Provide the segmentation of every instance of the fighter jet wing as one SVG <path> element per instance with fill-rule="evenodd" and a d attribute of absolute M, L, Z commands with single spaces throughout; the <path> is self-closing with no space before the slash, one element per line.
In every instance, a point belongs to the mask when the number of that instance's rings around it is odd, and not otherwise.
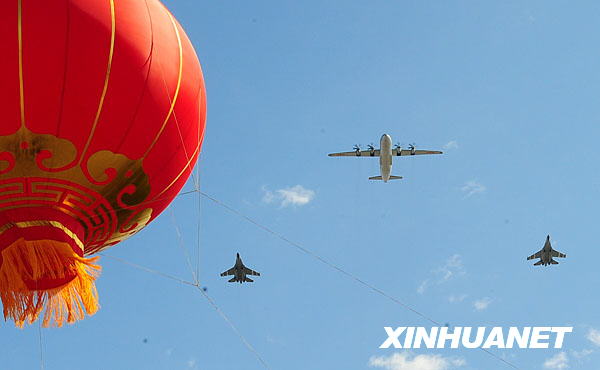
<path fill-rule="evenodd" d="M 555 250 L 552 250 L 551 255 L 554 258 L 566 258 L 566 254 L 564 254 Z"/>
<path fill-rule="evenodd" d="M 260 273 L 250 269 L 246 267 L 244 267 L 244 272 L 247 276 L 248 275 L 260 276 Z"/>
<path fill-rule="evenodd" d="M 444 152 L 440 151 L 421 150 L 401 149 L 395 148 L 393 149 L 392 150 L 392 155 L 395 156 L 401 156 L 420 155 L 441 154 Z"/>
<path fill-rule="evenodd" d="M 538 252 L 528 257 L 527 260 L 529 260 L 541 258 L 541 253 L 542 255 L 541 251 Z"/>
<path fill-rule="evenodd" d="M 236 275 L 235 274 L 235 268 L 232 268 L 220 274 L 220 276 Z"/>
<path fill-rule="evenodd" d="M 343 156 L 358 157 L 379 157 L 380 155 L 380 151 L 381 150 L 377 149 L 372 151 L 368 150 L 358 151 L 345 152 L 335 153 L 328 154 L 328 156 L 333 157 Z"/>

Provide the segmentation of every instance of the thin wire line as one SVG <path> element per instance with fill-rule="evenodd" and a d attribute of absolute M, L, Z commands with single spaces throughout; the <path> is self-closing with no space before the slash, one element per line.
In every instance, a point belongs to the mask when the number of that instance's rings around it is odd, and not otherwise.
<path fill-rule="evenodd" d="M 201 191 L 198 191 L 200 195 L 205 197 L 234 214 L 242 218 L 258 227 L 264 231 L 271 234 L 288 244 L 335 270 L 388 299 L 421 317 L 437 326 L 441 326 L 440 323 L 396 298 L 388 294 L 382 290 L 374 286 L 355 275 L 330 262 L 314 252 L 308 249 L 267 227 L 211 196 Z M 518 369 L 516 366 L 486 349 L 480 347 L 481 350 L 498 360 L 513 368 Z"/>
<path fill-rule="evenodd" d="M 196 283 L 193 283 L 179 278 L 169 274 L 134 263 L 128 261 L 122 258 L 116 257 L 102 253 L 98 253 L 100 256 L 109 258 L 140 270 L 160 276 L 177 282 L 181 284 L 192 286 L 198 289 L 208 302 L 230 327 L 250 352 L 252 352 L 265 369 L 270 369 L 270 367 L 254 347 L 249 342 L 237 328 L 231 320 L 209 295 Z"/>
<path fill-rule="evenodd" d="M 199 283 L 197 276 L 191 262 L 190 256 L 188 251 L 183 240 L 182 234 L 176 219 L 175 214 L 171 207 L 170 211 L 172 219 L 173 225 L 175 229 L 179 247 L 181 248 L 186 260 L 186 262 L 191 272 L 193 278 L 196 285 L 200 284 Z"/>
<path fill-rule="evenodd" d="M 196 235 L 197 239 L 197 246 L 196 255 L 197 253 L 196 273 L 197 281 L 200 282 L 200 273 L 201 251 L 201 242 L 200 238 L 201 234 L 201 201 L 202 197 L 198 196 L 197 212 L 198 214 L 197 231 Z M 197 177 L 196 178 L 197 182 L 195 184 L 195 188 L 196 192 L 200 191 L 200 172 L 199 168 L 200 166 L 199 159 L 196 166 Z"/>
<path fill-rule="evenodd" d="M 198 286 L 195 287 L 200 291 L 213 307 L 219 314 L 229 325 L 234 332 L 238 335 L 241 340 L 245 345 L 256 357 L 260 361 L 264 368 L 270 369 L 269 365 L 267 364 L 257 351 L 246 339 L 239 331 L 236 327 L 227 316 L 216 304 L 207 294 L 205 291 Z"/>
<path fill-rule="evenodd" d="M 43 348 L 43 344 L 42 325 L 42 320 L 38 320 L 38 331 L 39 343 L 40 363 L 40 370 L 44 370 L 45 366 L 44 363 Z M 37 280 L 36 282 L 36 291 L 37 289 Z"/>
<path fill-rule="evenodd" d="M 100 256 L 111 259 L 144 271 L 161 276 L 168 279 L 178 282 L 185 285 L 196 286 L 196 284 L 172 275 L 140 265 L 130 262 L 122 258 L 117 257 L 103 253 L 98 253 Z"/>

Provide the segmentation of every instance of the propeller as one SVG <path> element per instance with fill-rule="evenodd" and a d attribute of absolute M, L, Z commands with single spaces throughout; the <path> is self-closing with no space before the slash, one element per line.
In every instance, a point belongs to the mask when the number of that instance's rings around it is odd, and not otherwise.
<path fill-rule="evenodd" d="M 371 144 L 370 144 L 367 146 L 370 151 L 374 151 L 375 149 L 374 145 L 373 144 L 372 142 Z"/>
<path fill-rule="evenodd" d="M 359 144 L 355 144 L 353 147 L 353 150 L 356 152 L 360 152 L 361 150 L 361 149 Z"/>
<path fill-rule="evenodd" d="M 414 143 L 409 144 L 409 150 L 414 151 L 415 149 L 415 145 L 417 145 L 413 142 Z"/>
<path fill-rule="evenodd" d="M 402 149 L 402 147 L 400 143 L 399 142 L 395 144 L 395 149 L 400 150 Z"/>

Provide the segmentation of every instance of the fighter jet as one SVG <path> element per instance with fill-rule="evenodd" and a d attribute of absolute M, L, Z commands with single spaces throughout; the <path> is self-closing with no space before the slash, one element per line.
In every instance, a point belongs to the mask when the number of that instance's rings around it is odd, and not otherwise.
<path fill-rule="evenodd" d="M 556 264 L 560 263 L 556 261 L 552 258 L 565 258 L 567 255 L 557 251 L 552 248 L 550 240 L 550 236 L 548 235 L 542 250 L 528 257 L 527 260 L 530 260 L 540 258 L 540 260 L 533 265 L 542 265 L 546 266 L 550 264 Z"/>
<path fill-rule="evenodd" d="M 383 134 L 380 140 L 380 149 L 375 149 L 372 144 L 368 146 L 368 150 L 363 150 L 357 145 L 354 146 L 354 151 L 350 152 L 333 153 L 329 154 L 330 157 L 345 156 L 368 157 L 380 157 L 380 176 L 369 177 L 369 180 L 382 180 L 386 182 L 391 179 L 402 179 L 402 176 L 395 176 L 391 175 L 392 163 L 393 156 L 409 156 L 435 154 L 442 154 L 442 151 L 416 150 L 414 144 L 408 146 L 408 149 L 403 149 L 398 143 L 392 148 L 392 140 L 389 134 Z"/>
<path fill-rule="evenodd" d="M 240 284 L 244 282 L 251 282 L 255 281 L 251 279 L 246 276 L 247 275 L 259 276 L 261 274 L 246 267 L 245 267 L 240 256 L 238 252 L 237 254 L 235 266 L 230 269 L 220 274 L 220 276 L 224 276 L 233 275 L 234 277 L 227 281 L 230 282 L 239 282 Z"/>

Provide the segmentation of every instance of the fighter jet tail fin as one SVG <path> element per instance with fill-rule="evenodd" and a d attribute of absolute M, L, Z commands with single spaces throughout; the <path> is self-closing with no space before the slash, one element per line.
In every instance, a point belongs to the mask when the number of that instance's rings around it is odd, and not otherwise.
<path fill-rule="evenodd" d="M 374 177 L 369 177 L 369 180 L 383 180 L 382 176 L 372 176 Z M 390 180 L 397 179 L 401 179 L 404 177 L 398 176 L 390 176 Z"/>
<path fill-rule="evenodd" d="M 230 282 L 236 282 L 237 281 L 235 275 L 234 277 L 227 281 Z"/>
<path fill-rule="evenodd" d="M 541 260 L 539 261 L 535 263 L 534 262 L 534 266 L 537 266 L 542 264 L 544 262 Z"/>

